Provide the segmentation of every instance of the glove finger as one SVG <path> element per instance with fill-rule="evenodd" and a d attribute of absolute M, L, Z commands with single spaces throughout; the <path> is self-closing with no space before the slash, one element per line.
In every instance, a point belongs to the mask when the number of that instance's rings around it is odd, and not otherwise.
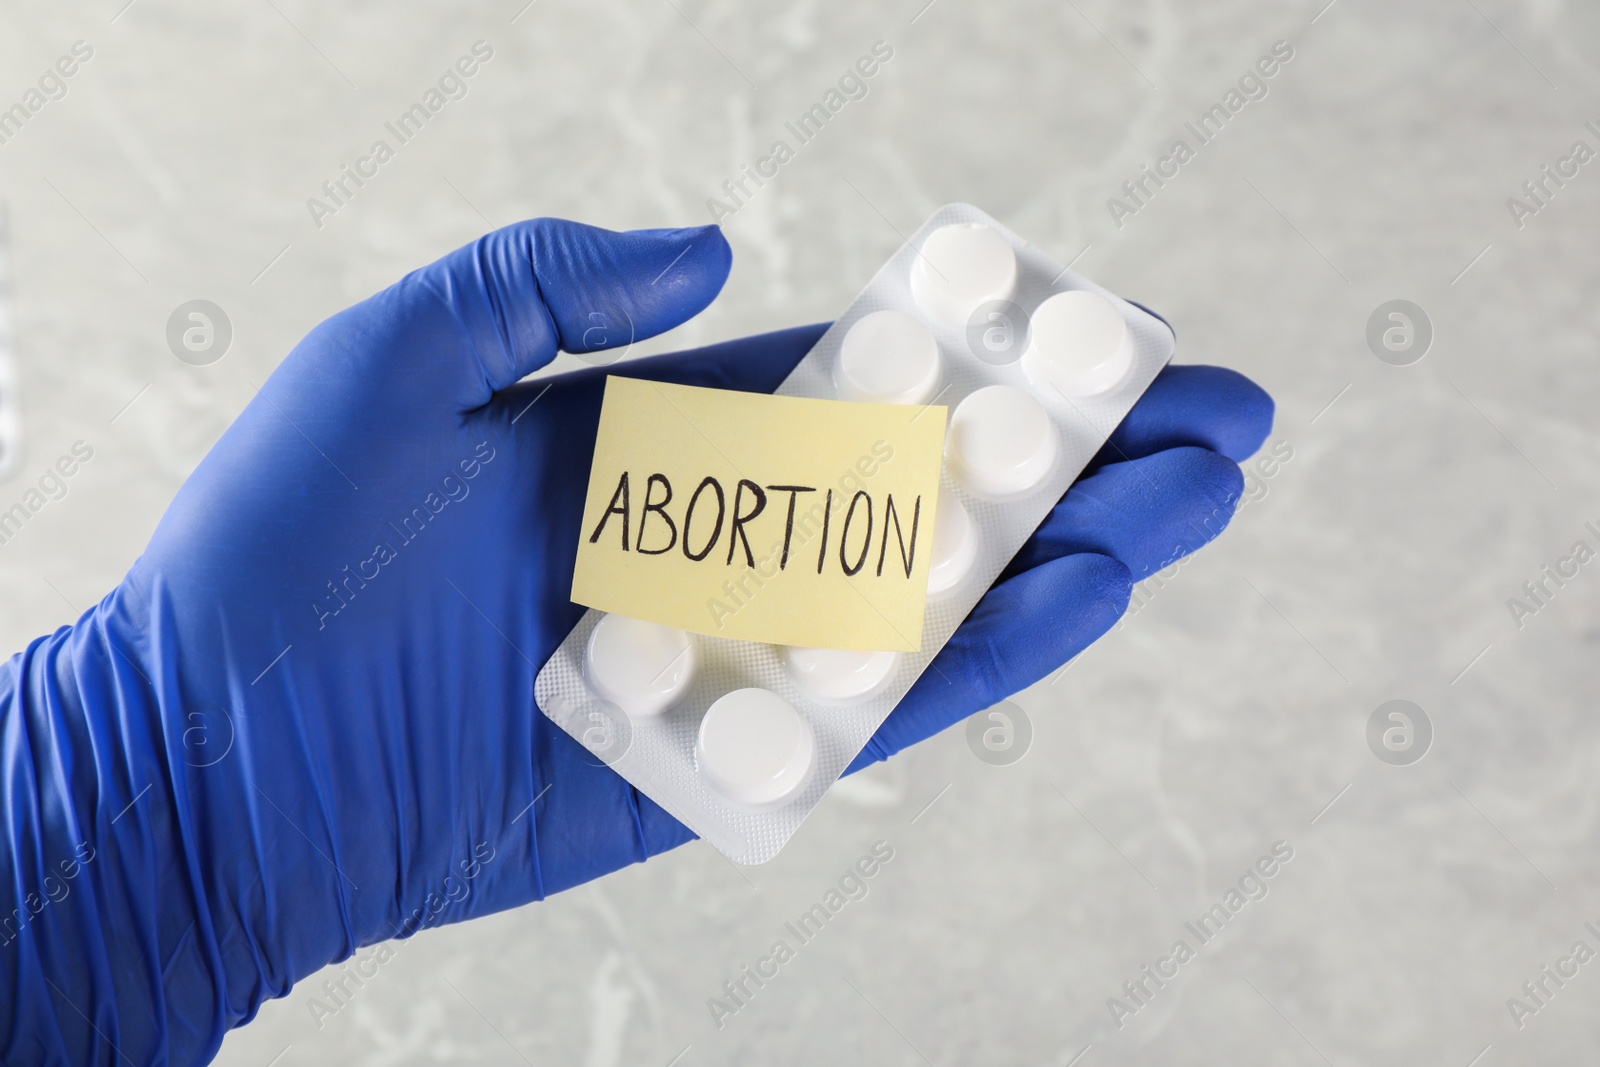
<path fill-rule="evenodd" d="M 1224 368 L 1202 366 L 1166 367 L 1084 472 L 1184 445 L 1204 447 L 1240 462 L 1254 452 L 1271 430 L 1274 402 L 1250 379 Z M 831 324 L 819 323 L 628 362 L 610 368 L 576 372 L 561 379 L 576 384 L 612 373 L 652 380 L 756 392 L 773 392 Z M 534 382 L 520 388 L 521 404 L 508 397 L 507 406 L 519 411 L 546 383 Z"/>
<path fill-rule="evenodd" d="M 1119 561 L 1102 555 L 1087 553 L 1052 560 L 998 584 L 986 594 L 849 767 L 846 774 L 917 743 L 1031 685 L 1082 651 L 1113 626 L 1127 606 L 1131 589 L 1130 573 Z"/>
<path fill-rule="evenodd" d="M 1272 398 L 1251 380 L 1226 368 L 1204 366 L 1167 366 L 1085 469 L 1084 478 L 1108 466 L 1186 446 L 1203 448 L 1239 463 L 1255 452 L 1270 432 L 1274 409 Z M 608 371 L 631 377 L 745 391 L 772 392 L 829 327 L 825 322 L 626 363 Z M 587 371 L 572 377 L 602 377 L 607 371 Z"/>
<path fill-rule="evenodd" d="M 1029 686 L 1075 656 L 1111 627 L 1125 610 L 1132 582 L 1210 541 L 1226 526 L 1242 488 L 1242 476 L 1235 463 L 1204 448 L 1182 447 L 1111 467 L 1076 483 L 996 584 L 977 606 L 850 767 L 852 771 L 907 747 Z"/>
<path fill-rule="evenodd" d="M 520 434 L 537 438 L 537 446 L 574 448 L 579 444 L 592 445 L 606 377 L 612 375 L 647 380 L 740 391 L 769 393 L 776 389 L 827 328 L 825 323 L 732 340 L 687 351 L 631 360 L 608 367 L 587 369 L 518 384 L 497 394 L 489 410 L 503 424 L 517 423 Z M 538 402 L 542 419 L 521 419 Z M 574 461 L 587 465 L 587 457 L 574 454 Z"/>
<path fill-rule="evenodd" d="M 1002 577 L 1027 571 L 1057 557 L 1095 551 L 1121 561 L 1136 582 L 1200 548 L 1221 533 L 1232 517 L 1243 489 L 1243 475 L 1235 462 L 1203 447 L 1179 447 L 1127 462 L 1113 464 L 1077 481 L 1011 561 Z"/>
<path fill-rule="evenodd" d="M 1254 453 L 1270 433 L 1274 411 L 1272 398 L 1249 378 L 1225 368 L 1198 365 L 1165 367 L 1084 472 L 1186 445 L 1207 448 L 1239 463 Z M 629 376 L 740 390 L 770 392 L 776 388 L 831 324 L 821 323 L 627 363 L 626 368 L 613 368 Z"/>
<path fill-rule="evenodd" d="M 345 332 L 351 342 L 331 349 L 367 353 L 382 366 L 353 366 L 358 373 L 420 392 L 434 402 L 447 395 L 467 410 L 483 406 L 491 396 L 548 363 L 559 351 L 586 352 L 629 344 L 681 324 L 707 306 L 725 284 L 732 254 L 718 227 L 617 232 L 548 217 L 520 222 L 477 239 L 323 324 L 312 336 L 326 342 L 325 331 Z M 309 347 L 326 352 L 331 347 L 323 343 Z"/>
<path fill-rule="evenodd" d="M 594 371 L 576 372 L 574 378 L 615 374 L 632 378 L 749 392 L 771 393 L 776 389 L 828 328 L 829 323 L 819 323 L 736 339 L 694 349 L 633 360 Z"/>
<path fill-rule="evenodd" d="M 1165 367 L 1086 468 L 1085 475 L 1109 464 L 1127 461 L 1181 446 L 1201 446 L 1239 463 L 1254 453 L 1271 432 L 1274 410 L 1272 398 L 1249 378 L 1227 368 L 1199 365 Z"/>

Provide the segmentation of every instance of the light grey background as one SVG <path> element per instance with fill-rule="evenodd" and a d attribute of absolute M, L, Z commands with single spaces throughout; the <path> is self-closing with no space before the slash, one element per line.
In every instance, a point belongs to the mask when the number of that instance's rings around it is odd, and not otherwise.
<path fill-rule="evenodd" d="M 9 105 L 75 40 L 91 41 L 95 58 L 0 153 L 0 191 L 11 206 L 27 460 L 0 492 L 3 510 L 79 438 L 96 457 L 0 554 L 0 636 L 8 649 L 71 619 L 119 580 L 182 480 L 296 339 L 322 318 L 498 223 L 548 213 L 620 228 L 706 222 L 706 201 L 880 38 L 895 58 L 727 227 L 736 267 L 718 303 L 649 351 L 830 318 L 936 205 L 973 201 L 1101 283 L 1164 312 L 1177 327 L 1180 360 L 1226 363 L 1260 380 L 1279 401 L 1272 442 L 1292 449 L 1220 542 L 1184 565 L 1063 675 L 1018 697 L 1036 731 L 1027 757 L 1002 768 L 975 759 L 960 728 L 836 789 L 774 863 L 742 871 L 699 844 L 523 910 L 419 936 L 319 1029 L 309 981 L 224 1044 L 225 1065 L 578 1063 L 1483 1064 L 1582 1062 L 1600 1054 L 1600 963 L 1589 963 L 1519 1030 L 1505 1002 L 1600 922 L 1600 718 L 1595 711 L 1600 563 L 1589 564 L 1519 628 L 1506 601 L 1600 522 L 1596 349 L 1600 161 L 1589 165 L 1519 230 L 1506 201 L 1600 121 L 1600 10 L 1588 0 L 1244 0 L 1045 3 L 637 0 L 325 5 L 296 0 L 32 2 L 0 13 L 0 104 Z M 495 55 L 456 100 L 320 230 L 304 203 L 480 38 Z M 1295 57 L 1198 157 L 1119 230 L 1105 203 L 1281 39 Z M 895 859 L 720 1031 L 705 1004 L 880 839 Z M 1106 1005 L 1279 840 L 1295 850 L 1269 889 L 1118 1030 Z M 164 341 L 168 314 L 197 297 L 222 305 L 235 327 L 232 351 L 208 368 L 179 362 Z M 1390 698 L 1415 700 L 1433 721 L 1433 751 L 1413 766 L 1385 765 L 1366 746 L 1367 717 Z M 1388 367 L 1365 347 L 1368 314 L 1397 297 L 1423 306 L 1437 336 L 1416 366 Z"/>

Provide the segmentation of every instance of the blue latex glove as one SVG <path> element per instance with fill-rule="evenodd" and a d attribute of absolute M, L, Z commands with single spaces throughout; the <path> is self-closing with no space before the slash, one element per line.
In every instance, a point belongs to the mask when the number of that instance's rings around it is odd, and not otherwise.
<path fill-rule="evenodd" d="M 524 904 L 681 844 L 692 835 L 548 721 L 532 704 L 534 676 L 583 611 L 567 600 L 605 371 L 515 385 L 562 350 L 584 352 L 661 332 L 698 313 L 723 286 L 731 253 L 717 229 L 618 233 L 543 219 L 490 234 L 319 326 L 290 354 L 184 485 L 128 577 L 78 623 L 37 641 L 0 671 L 0 770 L 4 784 L 4 884 L 0 891 L 0 959 L 9 1011 L 0 1034 L 4 1063 L 204 1063 L 227 1031 L 311 972 L 378 941 Z M 1227 520 L 1242 487 L 1236 462 L 1257 448 L 1271 424 L 1271 400 L 1228 370 L 1170 368 L 891 717 L 856 764 L 882 758 L 1026 687 L 1087 646 L 1118 619 L 1133 580 L 1211 538 Z M 816 325 L 626 364 L 627 375 L 743 390 L 772 391 L 823 332 Z"/>

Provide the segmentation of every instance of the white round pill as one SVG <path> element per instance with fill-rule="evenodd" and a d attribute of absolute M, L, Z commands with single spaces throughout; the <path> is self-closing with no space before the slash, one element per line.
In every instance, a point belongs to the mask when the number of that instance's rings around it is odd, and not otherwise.
<path fill-rule="evenodd" d="M 786 669 L 802 690 L 821 703 L 842 704 L 859 702 L 879 691 L 889 680 L 897 661 L 897 653 L 890 651 L 871 652 L 790 647 L 783 648 L 783 658 Z"/>
<path fill-rule="evenodd" d="M 927 594 L 932 598 L 941 595 L 961 586 L 976 561 L 979 537 L 976 525 L 965 507 L 955 495 L 941 488 L 939 495 L 932 544 L 932 553 Z"/>
<path fill-rule="evenodd" d="M 1022 359 L 1023 370 L 1036 385 L 1052 387 L 1068 397 L 1085 397 L 1100 394 L 1122 383 L 1133 364 L 1134 344 L 1125 318 L 1113 302 L 1101 294 L 1081 289 L 1055 294 L 1042 302 L 1031 317 L 1029 342 Z"/>
<path fill-rule="evenodd" d="M 844 398 L 856 401 L 905 404 L 923 403 L 932 395 L 940 380 L 941 364 L 938 344 L 925 324 L 902 312 L 890 309 L 870 313 L 851 326 L 841 343 L 837 371 L 837 383 Z"/>
<path fill-rule="evenodd" d="M 790 799 L 809 780 L 815 757 L 815 743 L 811 729 L 799 712 L 778 694 L 759 688 L 744 688 L 727 693 L 712 704 L 701 721 L 696 744 L 696 761 L 701 773 L 716 792 L 737 805 L 756 810 L 775 807 Z"/>
<path fill-rule="evenodd" d="M 1022 389 L 1002 384 L 979 389 L 962 400 L 952 415 L 946 450 L 948 463 L 953 474 L 977 495 L 998 499 L 1020 496 L 1040 484 L 1054 468 L 1058 452 L 1057 431 L 1040 403 Z"/>
<path fill-rule="evenodd" d="M 1015 253 L 1009 241 L 993 228 L 982 224 L 953 224 L 936 229 L 924 241 L 912 266 L 910 284 L 914 300 L 928 314 L 953 324 L 964 324 L 977 308 L 988 301 L 1010 299 L 1016 289 L 1018 270 Z"/>
<path fill-rule="evenodd" d="M 659 715 L 684 694 L 694 678 L 698 656 L 692 636 L 681 630 L 609 613 L 593 628 L 586 647 L 585 666 L 589 683 L 599 695 L 631 716 Z"/>

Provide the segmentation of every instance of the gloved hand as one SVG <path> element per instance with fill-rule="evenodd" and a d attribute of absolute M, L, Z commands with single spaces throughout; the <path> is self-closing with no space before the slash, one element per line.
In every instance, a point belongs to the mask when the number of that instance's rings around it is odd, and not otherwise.
<path fill-rule="evenodd" d="M 683 843 L 692 835 L 542 716 L 532 701 L 535 675 L 584 610 L 567 600 L 605 370 L 516 385 L 558 351 L 591 351 L 657 333 L 692 317 L 719 292 L 731 253 L 716 228 L 618 233 L 542 219 L 490 234 L 320 325 L 290 354 L 186 482 L 125 581 L 74 625 L 35 642 L 0 671 L 0 723 L 6 871 L 0 902 L 0 961 L 12 1010 L 0 1038 L 4 1063 L 206 1062 L 228 1030 L 310 973 L 373 942 L 527 903 Z M 1256 449 L 1270 426 L 1271 400 L 1247 380 L 1223 369 L 1169 368 L 855 762 L 879 760 L 1029 685 L 1088 645 L 1120 616 L 1132 581 L 1205 542 L 1225 524 L 1243 485 L 1235 462 Z M 772 391 L 824 330 L 814 325 L 620 366 L 630 375 L 739 390 Z"/>

